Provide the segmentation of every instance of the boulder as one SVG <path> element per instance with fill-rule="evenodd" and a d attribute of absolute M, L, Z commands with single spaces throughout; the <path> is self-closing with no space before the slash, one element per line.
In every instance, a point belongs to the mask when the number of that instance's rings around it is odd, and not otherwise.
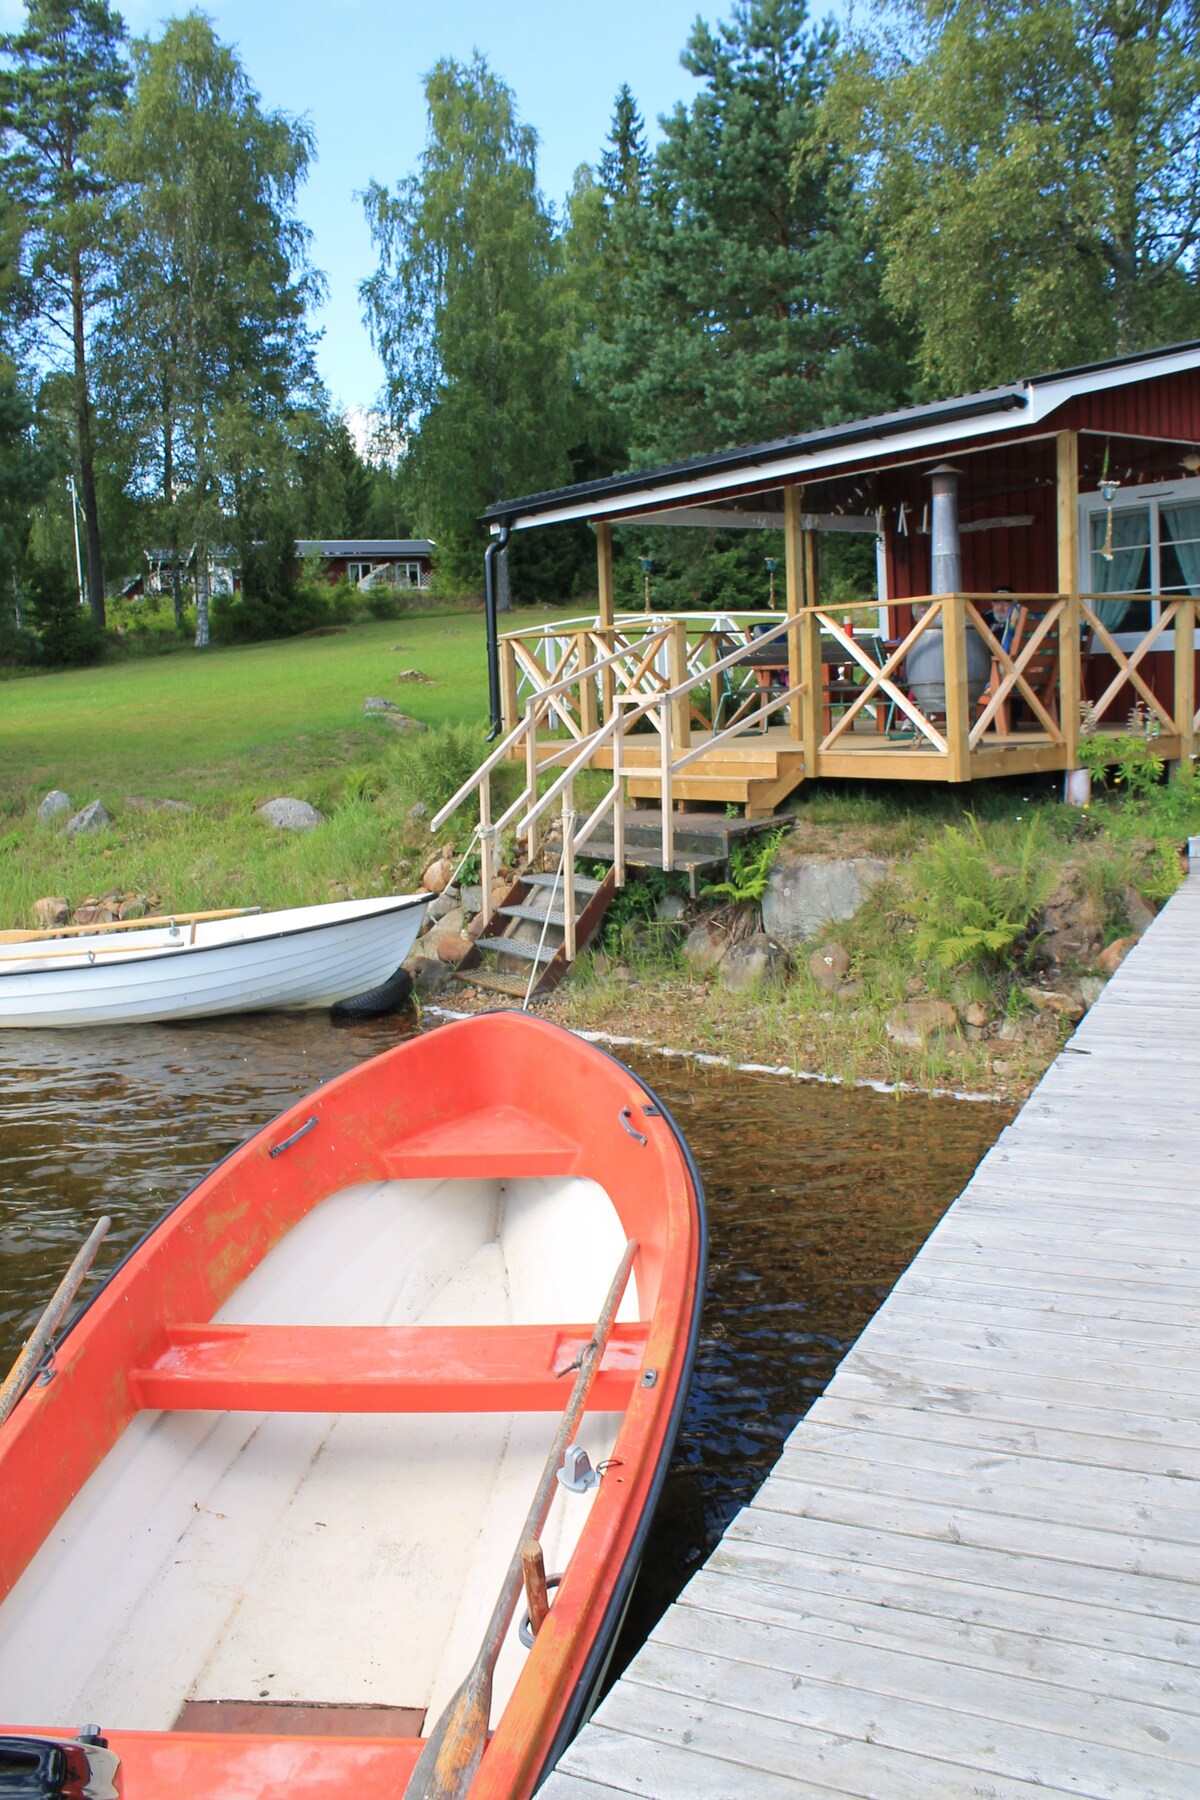
<path fill-rule="evenodd" d="M 458 908 L 458 899 L 454 889 L 450 888 L 439 892 L 429 904 L 426 911 L 427 927 L 443 919 Z"/>
<path fill-rule="evenodd" d="M 719 964 L 729 948 L 730 938 L 726 929 L 710 918 L 700 920 L 693 928 L 683 944 L 683 956 L 693 974 L 703 977 L 711 973 Z"/>
<path fill-rule="evenodd" d="M 665 894 L 658 899 L 655 910 L 658 920 L 672 923 L 681 923 L 687 912 L 687 902 L 682 896 L 675 894 Z"/>
<path fill-rule="evenodd" d="M 847 977 L 850 967 L 850 956 L 843 947 L 835 942 L 829 942 L 812 952 L 808 960 L 809 970 L 817 984 L 830 993 L 838 991 Z"/>
<path fill-rule="evenodd" d="M 820 858 L 809 855 L 785 842 L 776 856 L 762 901 L 762 919 L 765 932 L 788 949 L 813 939 L 828 925 L 850 918 L 858 911 L 871 891 L 887 876 L 889 864 L 874 857 Z"/>
<path fill-rule="evenodd" d="M 763 986 L 779 986 L 787 979 L 788 957 L 786 950 L 764 932 L 756 932 L 731 945 L 726 951 L 718 966 L 718 974 L 723 985 L 735 992 Z"/>
<path fill-rule="evenodd" d="M 61 790 L 54 789 L 47 793 L 39 805 L 37 816 L 41 823 L 47 824 L 65 814 L 69 814 L 71 809 L 70 796 Z"/>
<path fill-rule="evenodd" d="M 1135 935 L 1141 935 L 1153 921 L 1156 915 L 1147 905 L 1135 887 L 1127 886 L 1124 893 L 1125 908 L 1132 931 Z"/>
<path fill-rule="evenodd" d="M 190 804 L 167 798 L 148 798 L 140 796 L 128 796 L 123 803 L 128 811 L 148 811 L 181 815 L 191 814 L 194 809 Z"/>
<path fill-rule="evenodd" d="M 440 945 L 443 939 L 453 937 L 461 937 L 465 928 L 465 921 L 463 909 L 457 906 L 453 906 L 430 925 L 420 939 L 421 952 L 429 957 L 440 953 Z"/>
<path fill-rule="evenodd" d="M 120 921 L 141 919 L 147 916 L 149 910 L 147 902 L 143 896 L 128 896 L 120 902 L 117 909 L 117 916 Z"/>
<path fill-rule="evenodd" d="M 895 1008 L 886 1021 L 887 1037 L 902 1048 L 923 1050 L 941 1038 L 957 1034 L 959 1022 L 956 1009 L 947 1001 L 928 999 L 920 1001 L 911 1001 Z"/>
<path fill-rule="evenodd" d="M 109 899 L 94 899 L 83 902 L 71 915 L 71 924 L 80 926 L 114 923 L 118 916 L 118 905 Z"/>
<path fill-rule="evenodd" d="M 410 668 L 400 672 L 394 677 L 397 683 L 415 683 L 433 685 L 433 679 L 426 674 L 414 668 Z"/>
<path fill-rule="evenodd" d="M 35 901 L 33 910 L 37 928 L 45 930 L 57 928 L 67 924 L 70 917 L 70 906 L 67 898 L 60 896 L 47 896 Z"/>
<path fill-rule="evenodd" d="M 424 889 L 434 894 L 441 894 L 450 884 L 454 871 L 454 864 L 450 855 L 442 854 L 430 864 L 424 872 L 421 884 Z"/>
<path fill-rule="evenodd" d="M 78 812 L 69 821 L 66 829 L 68 838 L 104 830 L 112 823 L 112 817 L 101 800 L 97 799 Z"/>
<path fill-rule="evenodd" d="M 425 731 L 430 727 L 424 722 L 416 719 L 397 710 L 391 710 L 383 712 L 376 712 L 371 715 L 380 718 L 391 728 L 401 733 L 420 732 Z"/>
<path fill-rule="evenodd" d="M 292 797 L 276 797 L 257 808 L 258 815 L 276 829 L 284 830 L 311 831 L 324 822 L 324 816 L 314 807 L 302 800 Z"/>
<path fill-rule="evenodd" d="M 1130 951 L 1138 941 L 1138 935 L 1132 935 L 1113 941 L 1102 950 L 1096 960 L 1098 970 L 1107 977 L 1112 976 Z"/>
<path fill-rule="evenodd" d="M 963 1024 L 972 1029 L 981 1030 L 988 1025 L 990 1017 L 989 1009 L 981 1001 L 971 1001 L 962 1010 Z"/>
<path fill-rule="evenodd" d="M 441 934 L 437 940 L 436 953 L 438 958 L 443 964 L 457 965 L 470 951 L 474 946 L 473 940 L 462 932 Z"/>
<path fill-rule="evenodd" d="M 1106 978 L 1099 975 L 1084 975 L 1079 978 L 1079 986 L 1081 998 L 1085 1007 L 1089 1009 L 1096 1003 L 1107 984 Z"/>
<path fill-rule="evenodd" d="M 363 708 L 365 714 L 374 714 L 390 712 L 396 712 L 400 710 L 390 699 L 380 696 L 369 696 L 364 699 Z"/>
<path fill-rule="evenodd" d="M 1045 1016 L 1061 1016 L 1076 1022 L 1082 1017 L 1085 1009 L 1081 1001 L 1071 994 L 1032 987 L 1026 987 L 1021 990 L 1037 1012 Z"/>
<path fill-rule="evenodd" d="M 413 977 L 415 994 L 422 998 L 429 998 L 444 990 L 451 978 L 451 967 L 436 958 L 422 957 L 405 963 Z"/>

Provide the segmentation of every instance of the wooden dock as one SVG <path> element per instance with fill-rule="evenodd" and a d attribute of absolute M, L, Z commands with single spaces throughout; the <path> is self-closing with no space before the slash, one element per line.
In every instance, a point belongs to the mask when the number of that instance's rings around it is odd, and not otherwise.
<path fill-rule="evenodd" d="M 876 1796 L 881 1800 L 1013 1800 L 1066 1794 L 1118 1800 L 1194 1800 L 1200 1788 L 1200 872 L 1192 875 L 1136 948 L 791 1437 L 776 1469 L 660 1624 L 541 1791 L 548 1800 L 600 1800 L 615 1794 L 713 1800 L 805 1795 Z"/>

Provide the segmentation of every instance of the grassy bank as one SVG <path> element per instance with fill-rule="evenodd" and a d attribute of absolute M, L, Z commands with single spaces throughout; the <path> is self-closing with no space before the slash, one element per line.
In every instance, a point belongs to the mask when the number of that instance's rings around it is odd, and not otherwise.
<path fill-rule="evenodd" d="M 422 614 L 279 644 L 159 657 L 5 684 L 0 712 L 0 926 L 30 926 L 36 899 L 58 893 L 75 905 L 115 890 L 136 892 L 169 911 L 253 904 L 269 907 L 414 888 L 434 849 L 426 820 L 483 753 L 486 694 L 482 617 L 460 613 Z M 1156 780 L 1152 748 L 1134 743 L 1086 812 L 1061 806 L 1057 779 L 980 784 L 965 797 L 945 788 L 837 785 L 800 792 L 785 854 L 882 857 L 891 871 L 857 915 L 831 931 L 850 961 L 845 984 L 831 995 L 810 970 L 808 945 L 795 952 L 788 982 L 774 989 L 731 993 L 715 975 L 699 981 L 681 954 L 679 926 L 658 924 L 650 888 L 622 895 L 601 954 L 586 959 L 548 1008 L 569 1024 L 744 1060 L 835 1075 L 1018 1094 L 1028 1090 L 1071 1026 L 1071 1013 L 1038 1003 L 1039 990 L 1077 994 L 1106 945 L 1139 929 L 1180 880 L 1179 844 L 1200 829 L 1200 787 Z M 908 1048 L 888 1037 L 888 1018 L 913 999 L 941 1001 L 985 1021 Z M 114 821 L 104 832 L 68 840 L 61 825 L 39 825 L 36 806 L 50 787 L 64 788 L 76 808 L 99 797 Z M 273 831 L 255 809 L 278 794 L 310 801 L 326 816 L 317 832 Z M 381 696 L 435 731 L 408 735 L 362 712 L 365 697 Z M 729 930 L 753 928 L 753 904 L 724 895 Z M 462 816 L 438 840 L 466 849 L 471 822 Z"/>

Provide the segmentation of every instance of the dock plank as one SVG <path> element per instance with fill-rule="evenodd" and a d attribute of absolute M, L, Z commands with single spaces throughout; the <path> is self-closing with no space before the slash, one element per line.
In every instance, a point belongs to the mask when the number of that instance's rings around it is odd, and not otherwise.
<path fill-rule="evenodd" d="M 1192 874 L 1130 955 L 1016 1120 L 1007 1128 L 784 1448 L 777 1466 L 660 1624 L 542 1790 L 549 1800 L 604 1800 L 604 1796 L 878 1796 L 878 1800 L 1007 1800 L 1069 1793 L 1115 1800 L 1193 1800 L 1200 1763 L 1200 1199 L 1200 874 Z"/>

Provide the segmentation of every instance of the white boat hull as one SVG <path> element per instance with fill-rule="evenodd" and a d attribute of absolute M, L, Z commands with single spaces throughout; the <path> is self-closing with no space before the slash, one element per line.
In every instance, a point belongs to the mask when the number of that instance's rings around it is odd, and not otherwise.
<path fill-rule="evenodd" d="M 137 931 L 104 932 L 2 947 L 0 954 L 0 1027 L 73 1027 L 160 1022 L 268 1009 L 322 1008 L 377 987 L 397 970 L 414 943 L 430 894 L 338 903 Z"/>

